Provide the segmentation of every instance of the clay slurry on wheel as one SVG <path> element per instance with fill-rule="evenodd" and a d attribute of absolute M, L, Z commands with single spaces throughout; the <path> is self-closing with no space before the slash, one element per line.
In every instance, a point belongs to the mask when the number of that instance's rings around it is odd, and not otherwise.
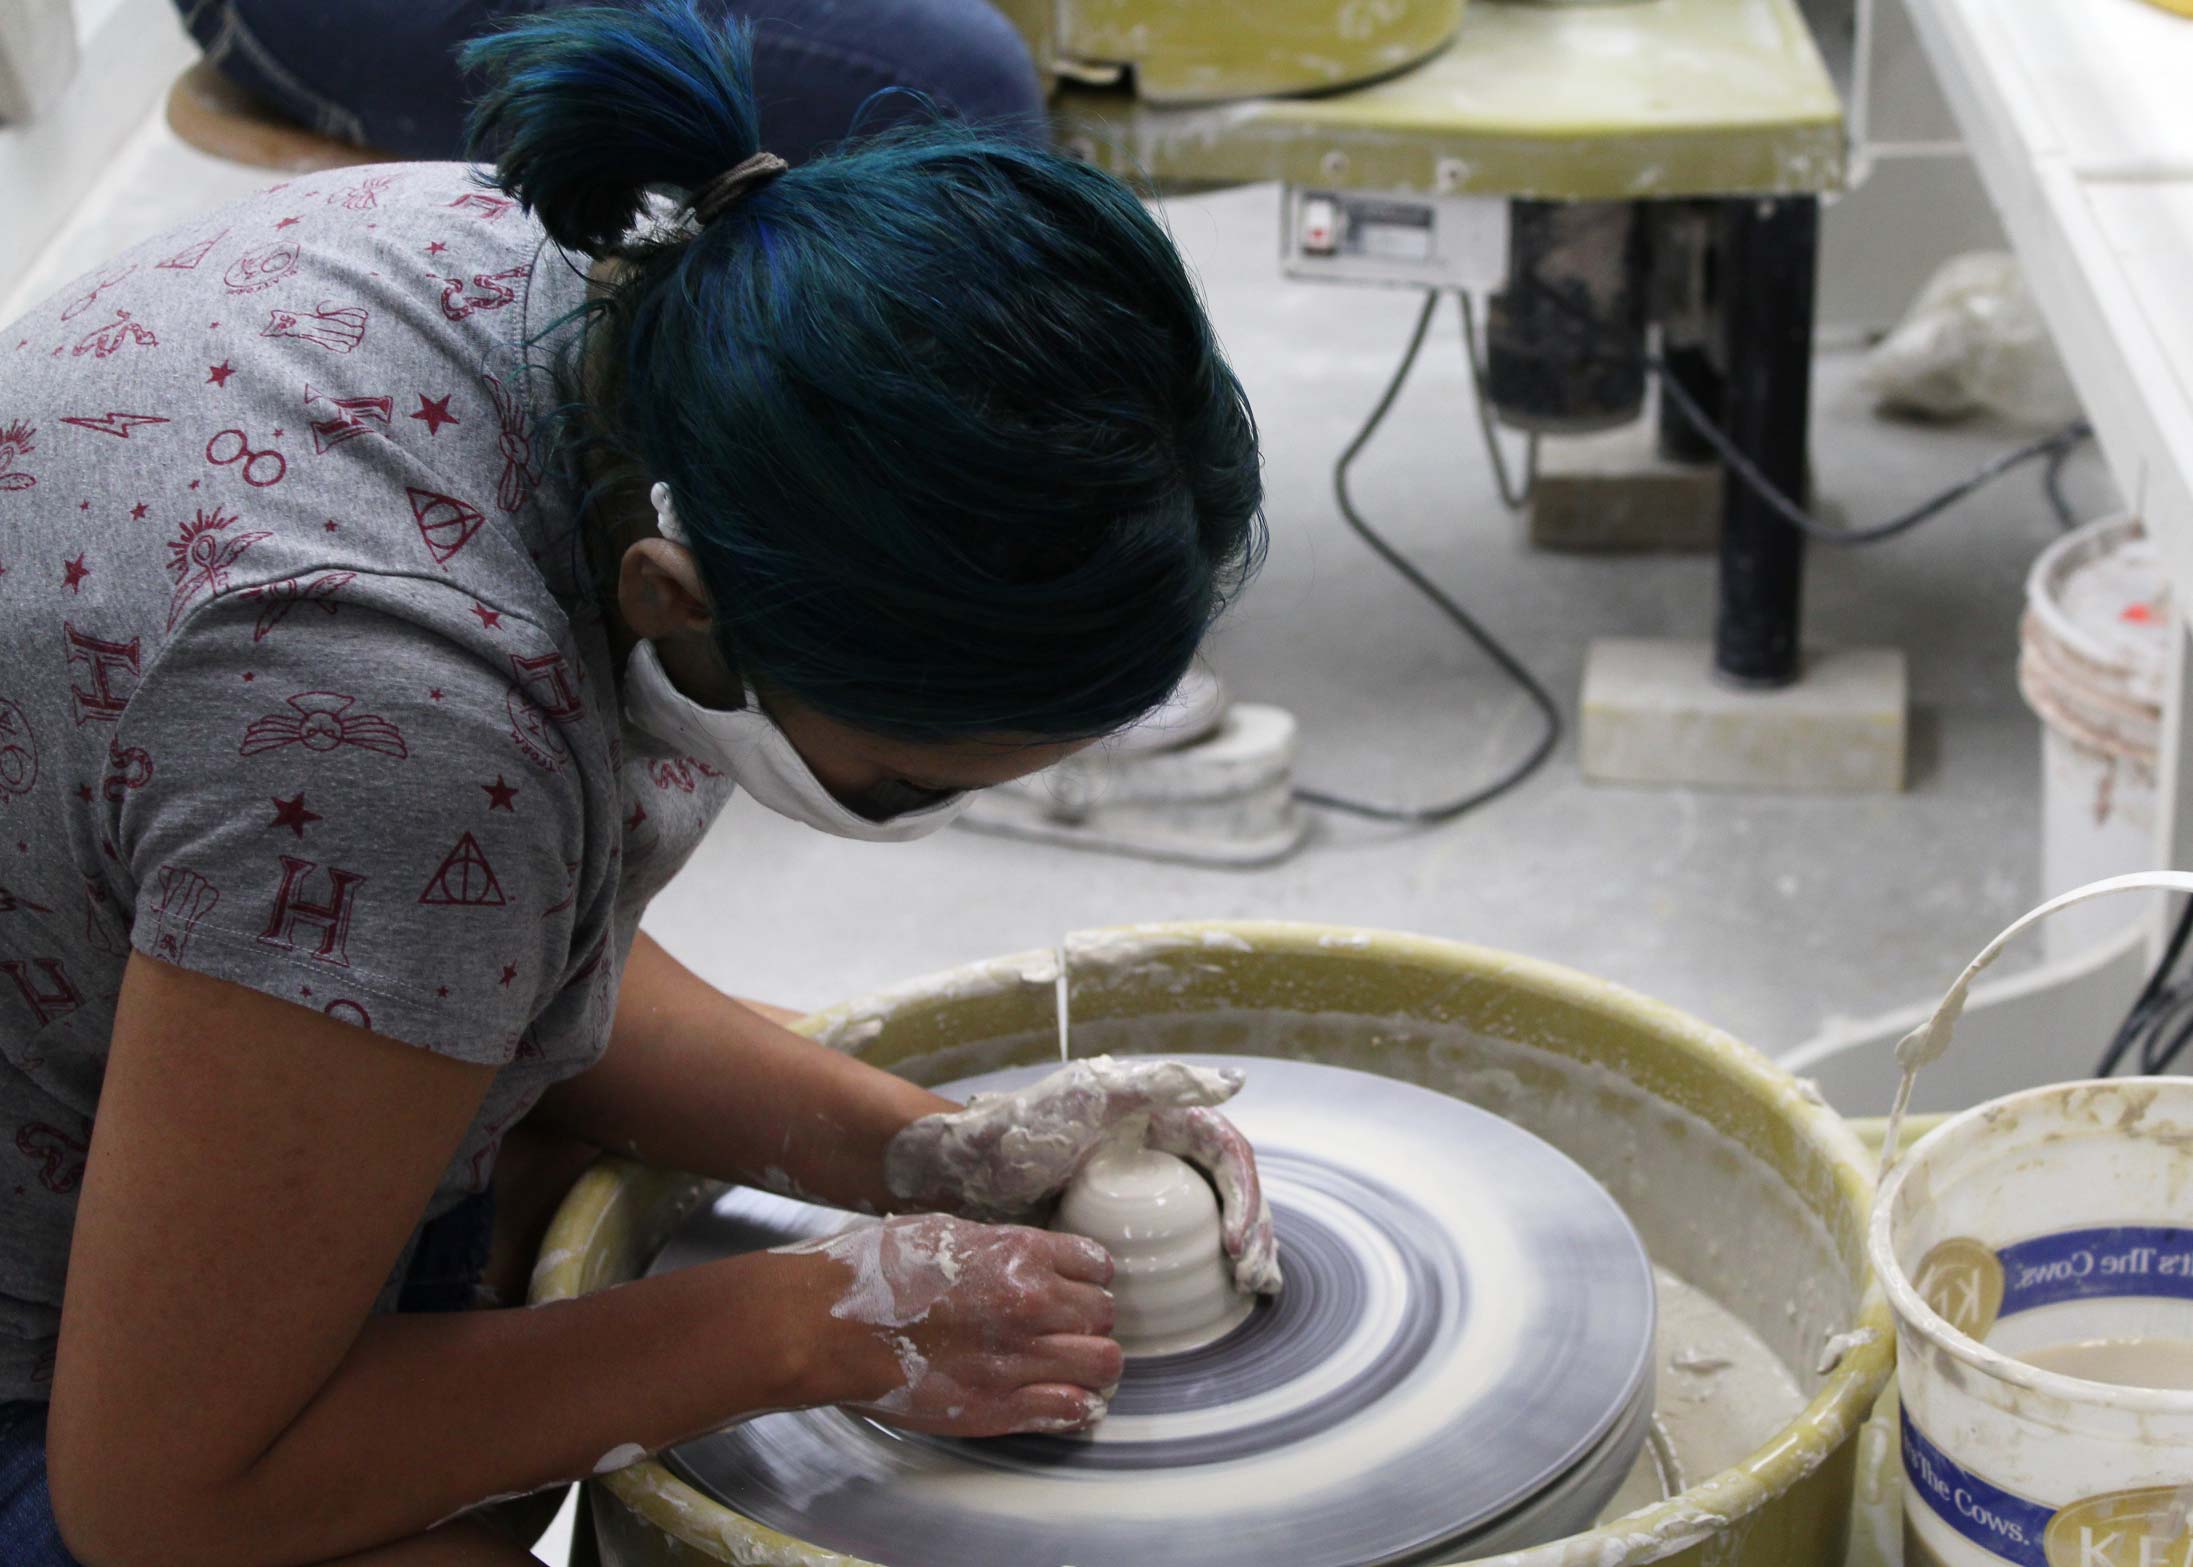
<path fill-rule="evenodd" d="M 900 1567 L 961 1567 L 968 1562 L 1124 1567 L 1171 1559 L 1217 1566 L 1362 1567 L 1415 1560 L 1434 1550 L 1535 1544 L 1589 1527 L 1636 1456 L 1650 1413 L 1655 1308 L 1649 1260 L 1619 1207 L 1588 1173 L 1522 1129 L 1449 1096 L 1374 1075 L 1309 1063 L 1228 1056 L 1187 1059 L 1245 1070 L 1248 1084 L 1227 1110 L 1256 1147 L 1287 1270 L 1287 1287 L 1217 1341 L 1181 1354 L 1132 1357 L 1107 1417 L 1087 1438 L 1019 1437 L 977 1442 L 911 1435 L 833 1409 L 767 1416 L 677 1448 L 665 1461 L 686 1482 L 767 1526 L 831 1550 Z M 695 1215 L 665 1249 L 653 1273 L 838 1229 L 853 1217 L 737 1188 Z M 1018 1088 L 1046 1070 L 1035 1066 L 942 1086 L 953 1097 Z"/>

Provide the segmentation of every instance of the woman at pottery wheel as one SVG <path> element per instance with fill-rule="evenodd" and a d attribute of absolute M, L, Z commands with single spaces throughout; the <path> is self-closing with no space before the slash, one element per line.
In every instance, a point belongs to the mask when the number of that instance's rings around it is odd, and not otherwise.
<path fill-rule="evenodd" d="M 1009 1098 L 964 1107 L 794 1036 L 774 1010 L 719 995 L 636 929 L 734 789 L 827 834 L 885 842 L 935 832 L 970 792 L 1048 765 L 1160 704 L 1261 549 L 1254 424 L 1177 254 L 1129 189 L 1066 158 L 959 126 L 893 126 L 787 170 L 758 134 L 745 35 L 662 0 L 640 9 L 557 9 L 472 46 L 487 87 L 473 126 L 496 165 L 390 164 L 290 183 L 151 242 L 16 322 L 0 445 L 7 573 L 0 582 L 0 801 L 13 843 L 0 892 L 0 1101 L 14 1170 L 0 1197 L 0 1559 L 15 1567 L 520 1564 L 545 1510 L 511 1501 L 772 1408 L 844 1404 L 919 1430 L 973 1437 L 1085 1427 L 1122 1371 L 1103 1249 L 1039 1226 L 1077 1170 L 1126 1123 L 1211 1176 L 1239 1285 L 1277 1288 L 1272 1238 L 1249 1147 L 1217 1110 L 1237 1083 L 1175 1062 L 1083 1062 Z M 889 1216 L 829 1244 L 730 1259 L 533 1312 L 521 1308 L 539 1234 L 574 1174 L 601 1149 Z M 860 915 L 738 882 L 833 941 Z"/>

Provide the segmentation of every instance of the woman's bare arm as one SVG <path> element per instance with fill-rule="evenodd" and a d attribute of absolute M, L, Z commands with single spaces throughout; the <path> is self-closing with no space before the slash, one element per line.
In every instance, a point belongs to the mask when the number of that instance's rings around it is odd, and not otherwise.
<path fill-rule="evenodd" d="M 636 940 L 625 969 L 609 1048 L 597 1066 L 549 1091 L 528 1119 L 657 1165 L 806 1194 L 838 1205 L 875 1211 L 907 1206 L 883 1182 L 883 1149 L 908 1122 L 959 1106 L 895 1076 L 800 1037 L 694 975 L 643 932 Z"/>
<path fill-rule="evenodd" d="M 368 1310 L 483 1094 L 492 1072 L 357 1030 L 306 1009 L 135 955 L 127 971 L 73 1242 L 48 1440 L 54 1506 L 72 1550 L 91 1567 L 310 1563 L 413 1535 L 480 1499 L 590 1473 L 609 1451 L 632 1442 L 651 1450 L 760 1408 L 876 1396 L 889 1376 L 828 1337 L 840 1270 L 824 1258 L 767 1255 L 734 1259 L 543 1309 L 368 1319 Z"/>

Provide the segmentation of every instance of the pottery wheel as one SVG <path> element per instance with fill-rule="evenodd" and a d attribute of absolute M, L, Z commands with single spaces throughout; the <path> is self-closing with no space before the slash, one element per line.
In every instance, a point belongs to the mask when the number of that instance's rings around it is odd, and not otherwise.
<path fill-rule="evenodd" d="M 1588 1528 L 1634 1461 L 1649 1422 L 1655 1305 L 1649 1259 L 1619 1207 L 1581 1167 L 1519 1127 L 1450 1097 L 1382 1077 L 1296 1061 L 1219 1056 L 1186 1059 L 1244 1069 L 1248 1084 L 1226 1110 L 1257 1147 L 1287 1286 L 1220 1341 L 1183 1354 L 1131 1359 L 1108 1416 L 1091 1435 L 964 1441 L 909 1434 L 833 1409 L 763 1416 L 675 1449 L 665 1460 L 687 1482 L 760 1523 L 827 1549 L 898 1567 L 1146 1567 L 1150 1562 L 1369 1567 L 1463 1549 L 1511 1549 Z M 838 1212 L 735 1187 L 686 1223 L 651 1272 L 830 1232 L 856 1220 Z M 1035 1067 L 973 1077 L 939 1090 L 955 1098 L 1024 1086 L 1051 1068 Z"/>

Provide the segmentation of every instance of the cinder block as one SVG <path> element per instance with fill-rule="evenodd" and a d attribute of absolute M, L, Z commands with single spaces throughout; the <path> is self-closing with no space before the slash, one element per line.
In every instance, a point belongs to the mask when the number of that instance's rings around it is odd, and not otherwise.
<path fill-rule="evenodd" d="M 1805 655 L 1800 681 L 1782 690 L 1760 691 L 1722 684 L 1714 674 L 1709 643 L 1603 638 L 1590 644 L 1583 687 L 1580 743 L 1582 772 L 1593 782 L 1837 793 L 1901 791 L 1905 784 L 1907 681 L 1904 654 L 1892 649 L 1813 650 Z"/>
<path fill-rule="evenodd" d="M 1645 417 L 1616 429 L 1585 436 L 1547 437 L 1541 440 L 1528 517 L 1530 543 L 1542 549 L 1582 552 L 1698 552 L 1715 549 L 1720 539 L 1723 502 L 1723 475 L 1719 464 L 1674 463 L 1658 454 L 1654 421 Z"/>

